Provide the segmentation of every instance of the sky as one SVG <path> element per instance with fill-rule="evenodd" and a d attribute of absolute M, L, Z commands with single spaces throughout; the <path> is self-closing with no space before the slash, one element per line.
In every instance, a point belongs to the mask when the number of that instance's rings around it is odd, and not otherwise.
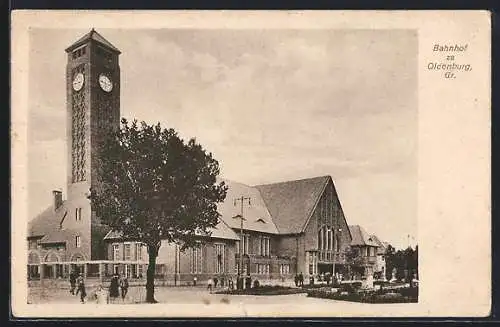
<path fill-rule="evenodd" d="M 221 164 L 221 177 L 250 185 L 270 183 L 326 175 L 332 175 L 348 224 L 360 224 L 368 232 L 400 248 L 417 243 L 417 33 L 412 30 L 222 30 L 166 29 L 150 30 L 95 29 L 120 50 L 121 84 L 121 116 L 175 128 L 184 139 L 195 137 Z M 78 29 L 31 29 L 30 36 L 29 97 L 28 103 L 29 211 L 31 218 L 51 204 L 53 188 L 66 192 L 66 111 L 65 76 L 66 54 L 64 49 L 89 31 Z"/>

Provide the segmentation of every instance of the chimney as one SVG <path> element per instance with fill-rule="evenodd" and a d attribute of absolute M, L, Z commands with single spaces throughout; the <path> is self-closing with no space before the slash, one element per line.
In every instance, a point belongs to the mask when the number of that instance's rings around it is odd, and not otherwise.
<path fill-rule="evenodd" d="M 53 193 L 54 206 L 54 210 L 56 210 L 61 206 L 63 201 L 62 198 L 62 191 L 56 190 L 54 190 Z"/>

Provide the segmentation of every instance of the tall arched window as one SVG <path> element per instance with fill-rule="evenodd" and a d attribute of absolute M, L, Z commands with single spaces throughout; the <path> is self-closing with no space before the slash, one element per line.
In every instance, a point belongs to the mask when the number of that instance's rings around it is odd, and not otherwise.
<path fill-rule="evenodd" d="M 322 239 L 323 241 L 322 234 L 322 230 L 321 228 L 318 232 L 318 249 L 321 250 L 322 248 Z"/>

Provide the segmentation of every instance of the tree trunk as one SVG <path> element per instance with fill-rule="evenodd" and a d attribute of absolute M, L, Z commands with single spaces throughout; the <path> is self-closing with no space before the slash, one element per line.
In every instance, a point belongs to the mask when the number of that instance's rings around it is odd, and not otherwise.
<path fill-rule="evenodd" d="M 147 272 L 146 291 L 146 302 L 149 303 L 156 303 L 159 302 L 155 300 L 154 295 L 154 284 L 155 272 L 156 260 L 158 253 L 158 247 L 149 245 L 148 247 L 148 251 L 149 261 Z"/>

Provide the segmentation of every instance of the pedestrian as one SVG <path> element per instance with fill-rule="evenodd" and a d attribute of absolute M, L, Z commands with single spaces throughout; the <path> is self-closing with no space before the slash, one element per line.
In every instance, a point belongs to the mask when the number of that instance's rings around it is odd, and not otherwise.
<path fill-rule="evenodd" d="M 299 285 L 299 277 L 296 273 L 294 278 L 295 286 L 298 287 Z"/>
<path fill-rule="evenodd" d="M 80 293 L 80 297 L 81 303 L 84 303 L 84 298 L 85 300 L 86 294 L 85 285 L 83 275 L 84 274 L 80 273 L 76 281 L 77 287 L 76 295 L 78 295 L 78 293 Z"/>
<path fill-rule="evenodd" d="M 120 284 L 122 300 L 123 302 L 125 298 L 127 293 L 128 293 L 129 284 L 128 280 L 126 276 L 125 276 L 120 280 Z"/>
<path fill-rule="evenodd" d="M 299 275 L 299 282 L 301 287 L 305 286 L 304 285 L 304 277 L 302 273 L 302 271 Z"/>
<path fill-rule="evenodd" d="M 214 279 L 214 288 L 217 288 L 218 283 L 218 279 L 216 276 Z"/>
<path fill-rule="evenodd" d="M 198 277 L 194 276 L 193 281 L 193 286 L 196 286 L 197 282 L 197 278 Z"/>
<path fill-rule="evenodd" d="M 117 297 L 118 299 L 119 295 L 119 278 L 117 274 L 114 274 L 111 279 L 109 290 L 109 297 L 112 303 L 114 303 Z"/>
<path fill-rule="evenodd" d="M 108 304 L 109 302 L 109 298 L 107 293 L 104 289 L 102 285 L 98 285 L 97 289 L 95 293 L 96 297 L 96 303 L 99 304 Z"/>
<path fill-rule="evenodd" d="M 208 289 L 210 293 L 212 292 L 213 282 L 212 278 L 209 278 L 207 282 L 207 289 Z"/>
<path fill-rule="evenodd" d="M 76 281 L 77 277 L 75 272 L 73 271 L 72 271 L 69 276 L 70 288 L 70 293 L 73 295 L 75 295 Z"/>

